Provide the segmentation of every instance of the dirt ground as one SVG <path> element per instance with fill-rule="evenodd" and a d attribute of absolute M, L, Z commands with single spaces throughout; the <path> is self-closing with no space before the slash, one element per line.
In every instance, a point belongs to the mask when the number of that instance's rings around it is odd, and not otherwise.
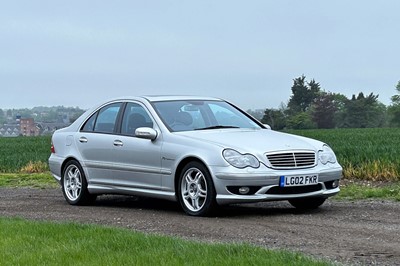
<path fill-rule="evenodd" d="M 176 236 L 194 240 L 217 242 L 246 242 L 272 249 L 284 249 L 302 252 L 318 258 L 323 258 L 348 265 L 400 265 L 400 202 L 384 201 L 379 200 L 345 201 L 329 200 L 318 210 L 303 212 L 298 211 L 285 202 L 271 202 L 221 207 L 217 216 L 204 218 L 186 216 L 176 203 L 152 199 L 123 196 L 100 196 L 92 206 L 77 207 L 68 205 L 62 195 L 61 189 L 20 189 L 0 188 L 0 217 L 23 217 L 29 219 L 55 221 L 69 221 L 117 226 L 144 232 Z"/>

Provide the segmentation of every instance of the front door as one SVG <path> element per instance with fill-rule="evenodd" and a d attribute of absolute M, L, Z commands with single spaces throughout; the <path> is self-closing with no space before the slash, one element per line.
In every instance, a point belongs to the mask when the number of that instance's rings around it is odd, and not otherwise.
<path fill-rule="evenodd" d="M 140 127 L 148 127 L 156 129 L 156 125 L 144 106 L 138 103 L 129 102 L 126 106 L 122 119 L 120 135 L 115 137 L 114 156 L 114 180 L 116 184 L 127 188 L 161 190 L 161 160 L 160 153 L 162 141 L 160 137 L 155 140 L 142 139 L 135 137 L 135 130 Z"/>

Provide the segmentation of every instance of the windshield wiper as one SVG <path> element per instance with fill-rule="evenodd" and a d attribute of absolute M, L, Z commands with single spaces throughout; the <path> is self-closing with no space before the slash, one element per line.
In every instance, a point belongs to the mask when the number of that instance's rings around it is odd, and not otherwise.
<path fill-rule="evenodd" d="M 200 128 L 193 129 L 196 130 L 202 130 L 217 129 L 235 128 L 239 128 L 241 127 L 233 126 L 229 126 L 219 125 L 215 125 L 217 126 L 212 126 Z"/>

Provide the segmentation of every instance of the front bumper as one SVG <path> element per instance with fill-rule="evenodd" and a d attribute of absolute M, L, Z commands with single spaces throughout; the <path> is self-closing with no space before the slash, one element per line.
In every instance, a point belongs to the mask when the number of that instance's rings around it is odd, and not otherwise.
<path fill-rule="evenodd" d="M 338 180 L 342 177 L 342 168 L 337 164 L 331 167 L 316 167 L 307 169 L 287 170 L 272 170 L 267 168 L 255 169 L 233 169 L 229 167 L 230 169 L 225 168 L 213 169 L 212 173 L 217 196 L 216 197 L 217 203 L 221 205 L 227 204 L 252 202 L 285 200 L 308 197 L 320 197 L 327 198 L 335 195 L 341 191 L 339 187 L 332 186 L 333 181 Z M 309 186 L 289 187 L 280 187 L 279 182 L 280 176 L 291 175 L 309 175 L 311 174 L 318 174 L 318 184 Z M 243 195 L 237 192 L 232 192 L 238 187 L 250 187 L 250 193 Z"/>

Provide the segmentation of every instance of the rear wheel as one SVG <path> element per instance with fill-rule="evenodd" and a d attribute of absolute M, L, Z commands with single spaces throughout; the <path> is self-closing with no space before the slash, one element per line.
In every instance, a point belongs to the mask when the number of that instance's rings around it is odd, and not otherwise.
<path fill-rule="evenodd" d="M 72 205 L 84 205 L 92 202 L 96 199 L 96 195 L 93 195 L 88 192 L 86 178 L 81 166 L 77 161 L 71 159 L 66 165 L 64 169 L 61 182 L 62 186 L 63 194 L 67 202 Z"/>
<path fill-rule="evenodd" d="M 289 203 L 293 206 L 299 209 L 308 210 L 315 209 L 322 205 L 325 202 L 326 198 L 315 197 L 311 197 L 309 198 L 305 198 L 293 199 L 289 200 Z"/>
<path fill-rule="evenodd" d="M 215 201 L 216 194 L 212 179 L 206 167 L 202 164 L 198 162 L 190 162 L 184 167 L 182 171 L 179 179 L 178 190 L 178 198 L 181 205 L 184 211 L 188 214 L 194 216 L 204 216 L 209 215 L 216 206 L 216 199 Z"/>

